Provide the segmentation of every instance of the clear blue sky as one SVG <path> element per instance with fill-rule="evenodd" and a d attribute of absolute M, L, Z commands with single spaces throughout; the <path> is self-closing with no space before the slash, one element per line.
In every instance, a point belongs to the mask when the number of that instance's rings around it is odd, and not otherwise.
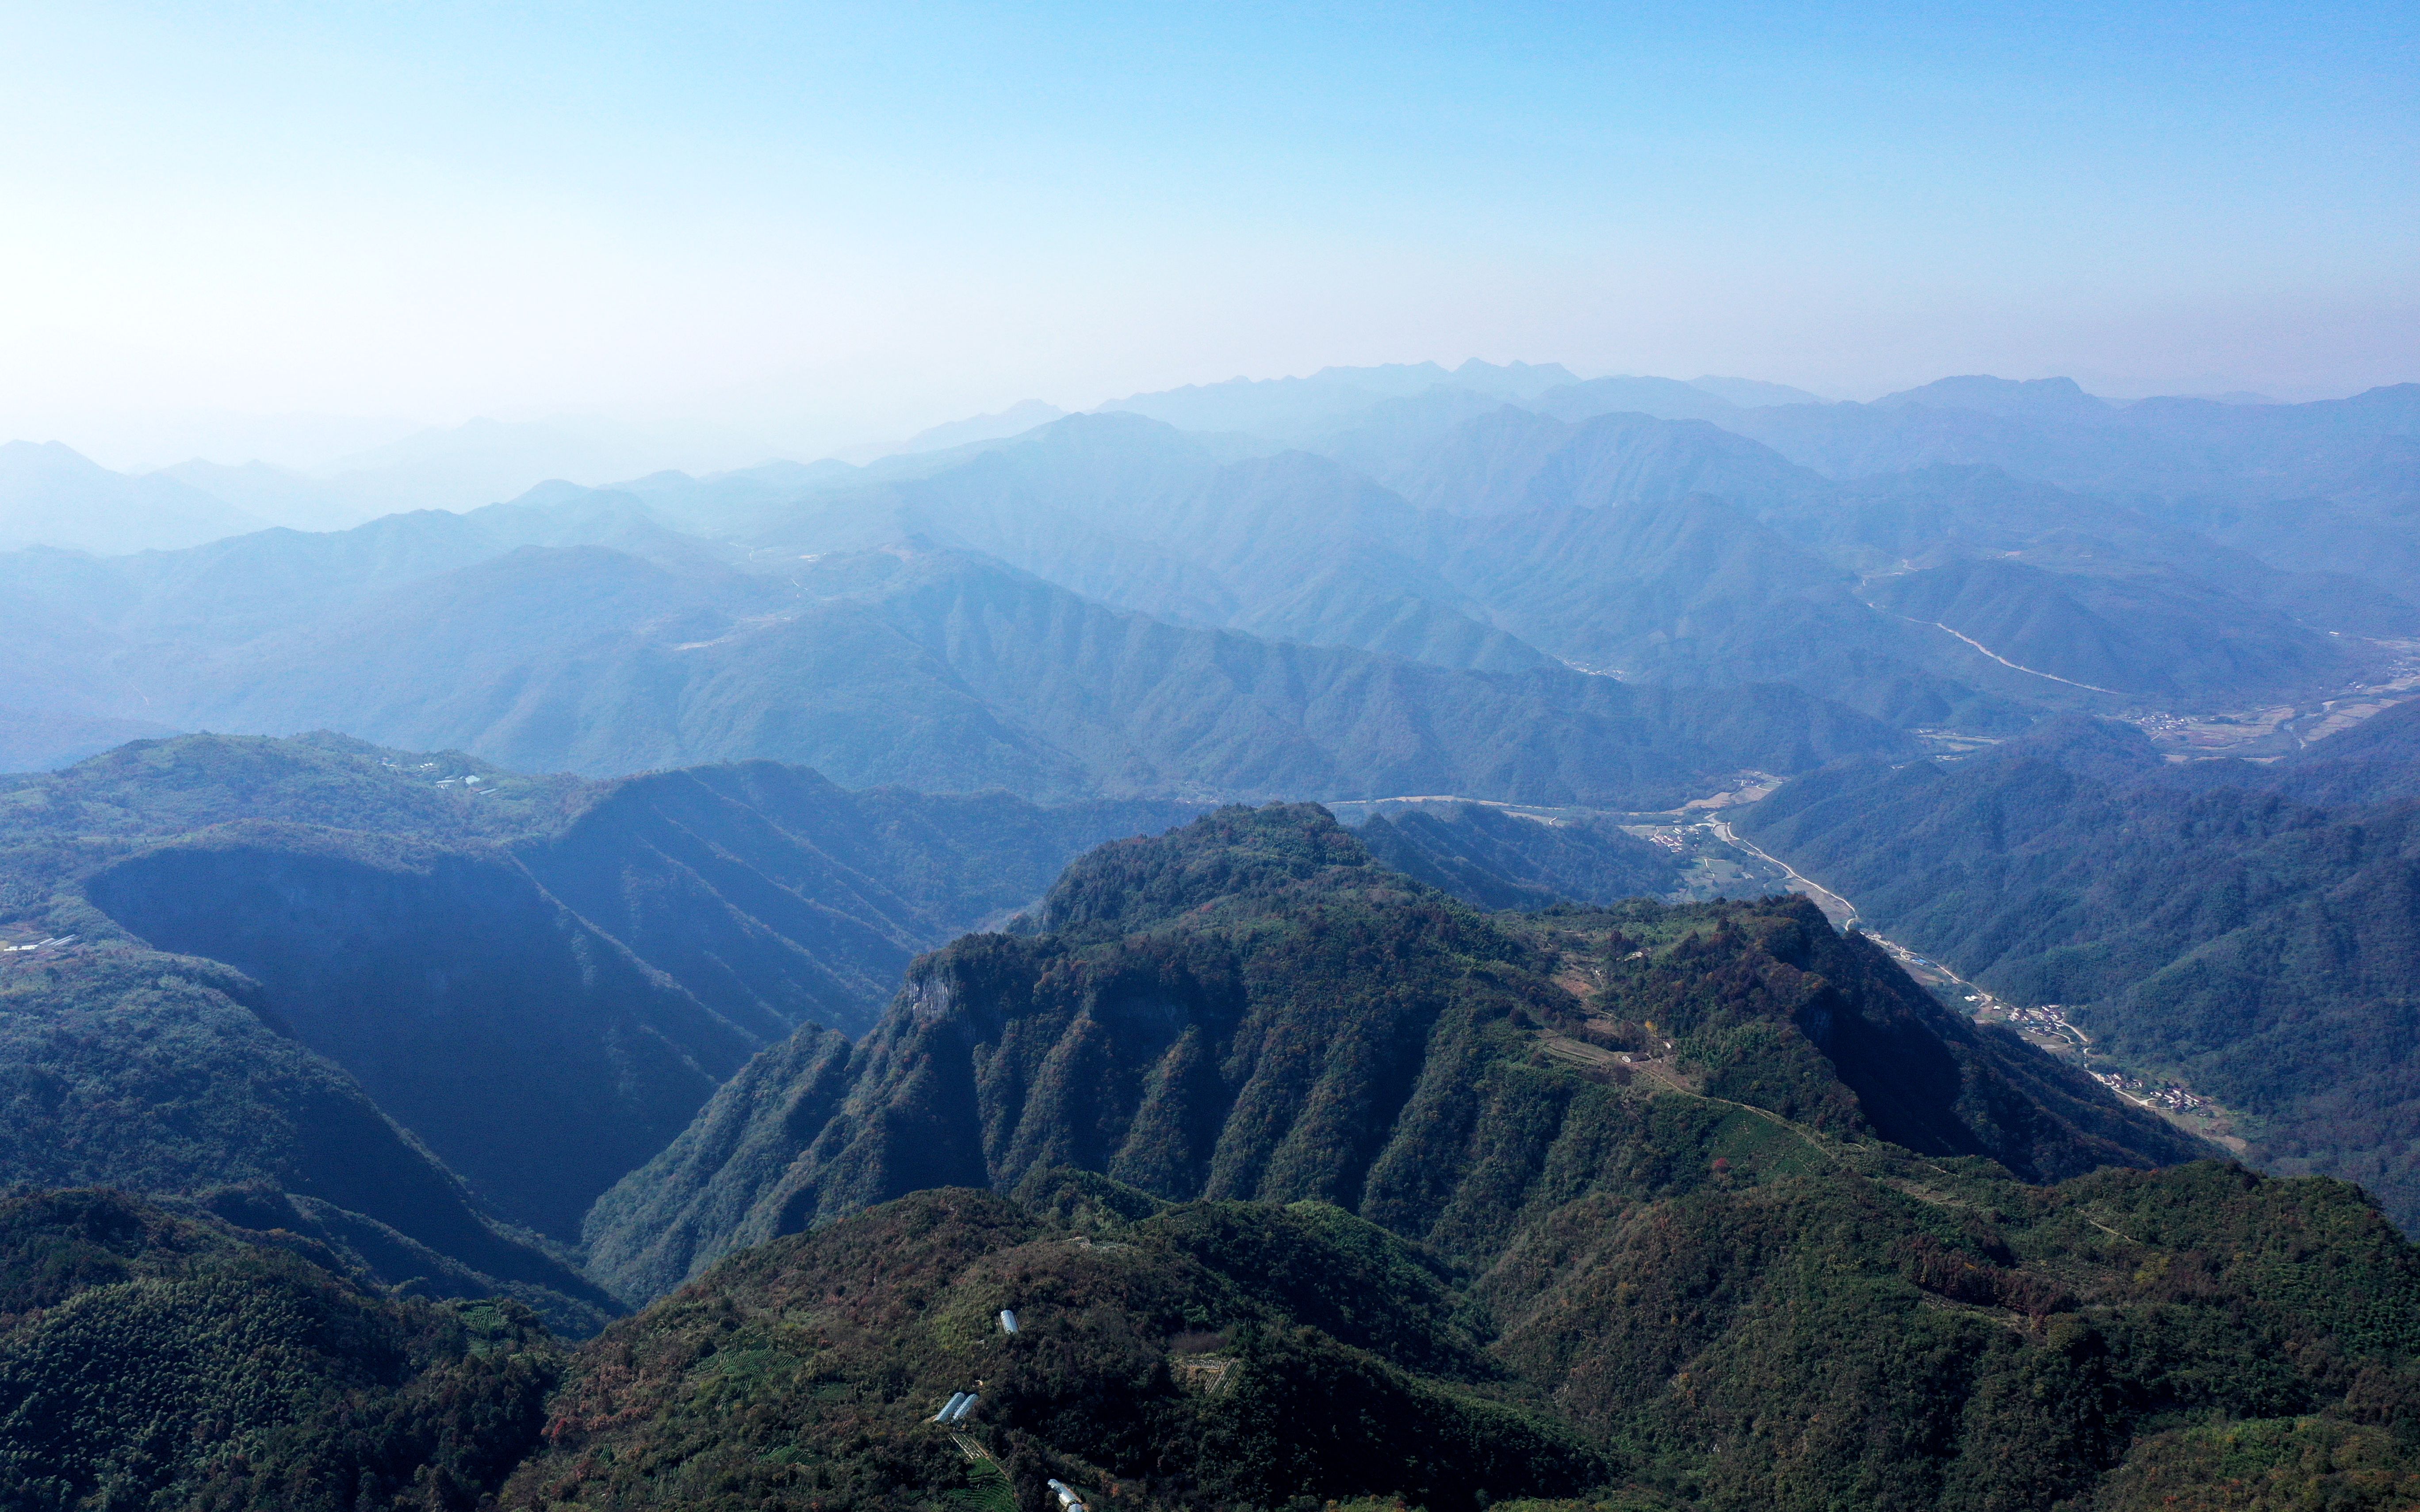
<path fill-rule="evenodd" d="M 2070 373 L 2104 393 L 2254 388 L 2304 397 L 2420 375 L 2420 7 L 1814 7 L 1406 6 L 464 6 L 16 5 L 0 15 L 0 432 L 129 437 L 172 414 L 335 413 L 429 420 L 575 409 L 720 425 L 800 446 L 871 437 L 1032 395 L 1077 407 L 1141 388 L 1380 361 L 1531 358 L 1599 372 L 1743 373 L 1861 397 L 1951 372 Z"/>

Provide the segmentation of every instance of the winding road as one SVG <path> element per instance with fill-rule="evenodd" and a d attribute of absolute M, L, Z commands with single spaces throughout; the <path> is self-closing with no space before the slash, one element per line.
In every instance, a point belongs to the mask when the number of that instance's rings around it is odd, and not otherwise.
<path fill-rule="evenodd" d="M 1807 891 L 1838 928 L 1857 921 L 1858 911 L 1848 900 L 1799 873 L 1786 862 L 1738 836 L 1726 820 L 1716 819 L 1710 823 L 1716 837 L 1729 845 L 1779 869 L 1789 880 Z"/>

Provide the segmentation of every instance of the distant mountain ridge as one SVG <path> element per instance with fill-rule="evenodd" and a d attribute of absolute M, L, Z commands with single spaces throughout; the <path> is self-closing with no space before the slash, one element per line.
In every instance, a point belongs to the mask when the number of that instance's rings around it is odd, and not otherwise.
<path fill-rule="evenodd" d="M 639 687 L 690 674 L 634 646 L 604 644 L 605 618 L 535 609 L 548 595 L 597 596 L 628 625 L 699 619 L 715 627 L 669 643 L 699 647 L 796 609 L 796 559 L 934 547 L 993 557 L 1110 608 L 1195 626 L 1497 673 L 1572 665 L 1693 688 L 1779 680 L 1900 727 L 2005 734 L 2039 712 L 2312 699 L 2369 677 L 2390 654 L 2372 642 L 2420 635 L 2420 543 L 2395 510 L 2413 419 L 2399 389 L 2309 407 L 2100 401 L 2065 380 L 1946 379 L 1868 405 L 1731 403 L 1699 385 L 1635 378 L 1575 380 L 1559 368 L 1466 366 L 1331 370 L 1306 378 L 1214 387 L 1268 421 L 1260 438 L 1171 430 L 1135 411 L 1091 414 L 868 466 L 780 464 L 702 479 L 657 472 L 602 491 L 556 483 L 472 517 L 396 517 L 332 540 L 225 540 L 197 555 L 89 563 L 36 551 L 0 561 L 22 601 L 0 617 L 0 639 L 30 671 L 0 721 L 23 765 L 69 759 L 108 736 L 184 724 L 281 730 L 336 723 L 411 746 L 476 744 L 517 764 L 575 764 L 597 771 L 756 754 L 838 769 L 847 757 L 813 732 L 777 731 L 752 711 L 761 697 L 715 670 L 716 689 L 642 697 Z M 934 683 L 920 653 L 893 646 L 892 671 L 950 713 L 949 758 L 849 779 L 1068 793 L 1103 776 L 1032 747 L 1017 708 Z M 309 646 L 330 640 L 413 663 L 346 677 L 349 695 L 310 690 Z M 599 547 L 663 567 L 671 582 L 591 561 L 498 562 L 518 545 Z M 1853 467 L 1837 449 L 1792 460 L 1750 438 L 1909 447 Z M 597 657 L 618 670 L 574 709 L 562 665 Z M 531 682 L 552 736 L 532 741 L 501 685 Z M 1148 756 L 1156 777 L 1230 795 L 1266 795 L 1226 776 L 1177 776 Z M 468 660 L 469 688 L 426 688 L 421 666 Z M 2125 493 L 2122 502 L 2025 482 L 2027 473 Z M 316 620 L 312 608 L 399 623 L 349 627 Z M 394 709 L 361 703 L 365 683 L 399 687 Z M 473 573 L 442 606 L 427 601 L 446 571 Z M 454 622 L 480 624 L 476 645 L 447 641 Z M 822 616 L 816 634 L 864 634 Z"/>
<path fill-rule="evenodd" d="M 130 476 L 104 470 L 61 443 L 0 442 L 0 552 L 34 546 L 90 551 L 185 548 L 261 528 L 265 522 L 257 516 L 169 476 Z"/>
<path fill-rule="evenodd" d="M 34 556 L 0 560 L 39 632 L 60 637 L 63 680 L 167 724 L 271 732 L 333 726 L 411 748 L 474 749 L 519 770 L 568 767 L 601 774 L 751 757 L 814 765 L 846 783 L 967 792 L 998 785 L 1034 797 L 1106 793 L 1182 796 L 1383 796 L 1406 792 L 1655 808 L 1742 768 L 1792 771 L 1846 750 L 1903 748 L 1906 737 L 1789 688 L 1749 688 L 1721 699 L 1589 679 L 1469 626 L 1472 652 L 1515 669 L 1492 674 L 1189 626 L 1112 609 L 979 557 L 892 536 L 871 551 L 796 551 L 783 570 L 658 526 L 630 497 L 581 491 L 548 503 L 398 517 L 334 537 L 262 534 L 178 556 L 103 563 Z M 1422 644 L 1450 626 L 1435 616 L 1398 626 Z"/>

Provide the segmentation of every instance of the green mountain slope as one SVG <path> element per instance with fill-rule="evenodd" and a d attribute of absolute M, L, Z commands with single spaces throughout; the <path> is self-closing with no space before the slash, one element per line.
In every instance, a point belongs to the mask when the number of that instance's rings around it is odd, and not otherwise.
<path fill-rule="evenodd" d="M 225 962 L 261 982 L 266 1006 L 305 1043 L 348 1068 L 373 1098 L 516 1221 L 567 1237 L 593 1196 L 667 1142 L 759 1042 L 556 902 L 508 858 L 333 830 L 256 823 L 228 825 L 148 849 L 101 869 L 83 885 L 95 905 L 155 947 Z"/>
<path fill-rule="evenodd" d="M 0 1504 L 35 1512 L 104 1506 L 348 1512 L 365 1506 L 469 1507 L 496 1484 L 535 1442 L 562 1354 L 527 1311 L 508 1303 L 437 1304 L 363 1291 L 313 1261 L 326 1255 L 292 1234 L 244 1235 L 218 1223 L 183 1219 L 113 1193 L 71 1192 L 0 1196 Z"/>
<path fill-rule="evenodd" d="M 1000 795 L 941 799 L 894 790 L 852 795 L 810 772 L 758 764 L 603 782 L 524 778 L 458 755 L 417 756 L 323 734 L 286 741 L 213 735 L 139 744 L 0 790 L 0 932 L 77 933 L 116 949 L 139 944 L 226 964 L 243 974 L 242 1008 L 330 1059 L 508 1221 L 568 1239 L 597 1195 L 669 1142 L 746 1057 L 811 1019 L 856 1033 L 869 1026 L 914 952 L 1038 897 L 1068 857 L 1105 839 L 1182 821 L 1186 805 L 1100 800 L 1047 810 Z M 256 1180 L 255 1165 L 206 1161 L 152 1192 Z M 22 1180 L 133 1180 L 108 1166 L 70 1177 L 25 1167 Z M 436 1249 L 481 1271 L 494 1269 L 447 1240 Z M 88 1069 L 96 1097 L 135 1094 Z"/>
<path fill-rule="evenodd" d="M 2162 1172 L 2105 1171 L 2048 1189 L 2022 1186 L 1987 1161 L 1933 1161 L 1748 1114 L 1710 1143 L 1683 1093 L 1662 1093 L 1645 1147 L 1668 1161 L 1654 1192 L 1592 1191 L 1541 1205 L 1466 1269 L 1327 1204 L 1213 1201 L 1169 1205 L 1091 1173 L 1035 1166 L 1016 1194 L 928 1190 L 737 1254 L 575 1355 L 545 1446 L 506 1485 L 504 1506 L 1031 1505 L 1057 1479 L 1092 1504 L 1203 1509 L 1351 1500 L 1468 1509 L 1528 1496 L 1625 1508 L 2000 1508 L 2319 1505 L 2385 1510 L 2420 1490 L 2412 1354 L 2420 1258 L 2353 1190 L 2334 1181 L 2273 1181 L 2208 1163 Z M 968 1390 L 978 1398 L 954 1425 L 927 1420 Z M 1606 1081 L 1576 1076 L 1585 1097 L 1625 1098 Z"/>
<path fill-rule="evenodd" d="M 2128 727 L 2058 726 L 1965 763 L 1847 764 L 1788 784 L 1740 821 L 1757 841 L 1854 901 L 1872 924 L 2019 1002 L 2059 1003 L 2118 1061 L 2172 1075 L 2257 1117 L 2252 1158 L 2274 1169 L 2324 1171 L 2362 1181 L 2407 1226 L 2420 1220 L 2420 1183 L 2408 1152 L 2420 1105 L 2407 1039 L 2420 993 L 2412 979 L 2420 816 L 2408 797 L 2365 807 L 2316 808 L 2288 794 L 2364 795 L 2408 786 L 2409 714 L 2335 753 L 2330 740 L 2269 767 L 2226 763 L 2211 773 L 2164 770 L 2149 744 Z"/>
<path fill-rule="evenodd" d="M 312 1235 L 367 1278 L 439 1296 L 510 1295 L 529 1303 L 563 1333 L 590 1334 L 614 1310 L 613 1303 L 566 1264 L 492 1222 L 452 1171 L 384 1114 L 343 1071 L 263 1020 L 260 986 L 212 962 L 122 949 L 50 951 L 0 965 L 0 1180 L 49 1187 L 105 1186 L 161 1196 L 183 1196 L 246 1227 Z"/>
<path fill-rule="evenodd" d="M 1500 1242 L 1558 1165 L 1589 1149 L 1593 1165 L 1641 1135 L 1634 1103 L 1583 1109 L 1530 1074 L 1558 1055 L 1615 1067 L 1618 1049 L 1710 1097 L 1942 1155 L 1986 1154 L 2036 1180 L 2117 1164 L 2190 1159 L 2196 1147 L 2012 1040 L 1980 1033 L 1938 1007 L 1868 945 L 1837 937 L 1803 902 L 1486 918 L 1382 867 L 1321 809 L 1226 810 L 1167 837 L 1106 845 L 1069 869 L 1034 918 L 1035 935 L 974 935 L 918 963 L 882 1025 L 855 1048 L 803 1036 L 737 1076 L 681 1137 L 597 1204 L 585 1231 L 595 1271 L 626 1298 L 659 1293 L 728 1247 L 799 1228 L 925 1186 L 1011 1186 L 1038 1165 L 1092 1168 L 1164 1196 L 1328 1200 L 1460 1255 Z"/>
<path fill-rule="evenodd" d="M 1124 1505 L 1268 1505 L 1388 1489 L 1434 1507 L 1472 1509 L 1492 1497 L 1579 1492 L 1606 1478 L 1606 1458 L 1481 1354 L 1434 1262 L 1335 1209 L 1221 1203 L 1176 1210 L 1087 1235 L 991 1194 L 955 1190 L 922 1194 L 809 1235 L 747 1252 L 583 1359 L 556 1407 L 550 1449 L 522 1468 L 500 1499 L 511 1507 L 560 1503 L 619 1508 L 715 1497 L 731 1506 L 780 1505 L 800 1498 L 867 1506 L 1032 1504 L 1055 1476 Z M 979 1381 L 984 1403 L 954 1437 L 990 1447 L 976 1458 L 923 1418 Z M 1020 1331 L 1004 1338 L 994 1315 L 1016 1306 Z"/>
<path fill-rule="evenodd" d="M 2420 1256 L 2350 1186 L 2265 1180 L 2211 1161 L 2149 1170 L 2202 1149 L 2040 1055 L 1951 1017 L 1873 950 L 1795 902 L 1481 917 L 1384 871 L 1317 810 L 1224 810 L 1166 838 L 1108 845 L 1070 870 L 1023 935 L 973 936 L 920 963 L 889 1019 L 861 1047 L 805 1039 L 763 1058 L 682 1142 L 598 1207 L 591 1239 L 627 1284 L 676 1282 L 683 1256 L 631 1242 L 679 1226 L 692 1280 L 582 1356 L 555 1444 L 512 1482 L 506 1504 L 630 1505 L 712 1489 L 740 1506 L 822 1496 L 869 1505 L 1032 1492 L 1049 1475 L 1094 1499 L 1186 1507 L 1400 1494 L 1434 1506 L 1587 1491 L 1600 1504 L 1732 1507 L 2142 1507 L 2238 1444 L 2270 1491 L 2383 1508 L 2412 1489 Z M 983 1398 L 954 1434 L 985 1459 L 922 1419 L 979 1381 Z M 701 1238 L 736 1217 L 755 1245 L 707 1268 Z"/>
<path fill-rule="evenodd" d="M 170 1507 L 383 1504 L 406 1485 L 424 1506 L 1014 1508 L 1045 1504 L 1054 1478 L 1089 1504 L 1193 1512 L 1370 1501 L 1469 1512 L 1531 1497 L 1624 1512 L 2302 1505 L 2387 1511 L 2420 1485 L 2420 1256 L 2354 1188 L 2233 1168 L 2019 1041 L 1948 1014 L 1860 937 L 1838 935 L 1802 901 L 1482 914 L 1393 872 L 1317 808 L 1225 809 L 1161 837 L 1102 845 L 1070 868 L 1016 933 L 970 935 L 926 958 L 866 1041 L 809 1029 L 751 1061 L 674 1146 L 591 1213 L 592 1257 L 652 1306 L 563 1358 L 514 1313 L 379 1296 L 355 1258 L 316 1235 L 259 1227 L 271 1197 L 224 1193 L 181 1218 L 70 1192 L 0 1203 L 0 1469 L 60 1507 L 104 1483 Z"/>
<path fill-rule="evenodd" d="M 440 841 L 506 838 L 547 825 L 580 785 L 574 779 L 521 777 L 459 752 L 414 753 L 389 750 L 324 731 L 287 739 L 197 734 L 129 742 L 56 772 L 0 779 L 0 832 L 17 843 L 54 843 L 74 839 L 142 840 L 250 819 L 265 819 Z"/>

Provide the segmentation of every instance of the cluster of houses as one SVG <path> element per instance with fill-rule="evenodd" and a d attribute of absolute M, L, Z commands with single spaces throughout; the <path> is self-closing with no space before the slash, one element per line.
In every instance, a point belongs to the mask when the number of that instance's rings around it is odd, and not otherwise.
<path fill-rule="evenodd" d="M 2021 1026 L 2078 1041 L 2084 1039 L 2065 1018 L 2060 1005 L 2045 1005 L 2038 1007 L 2026 1007 L 2000 1004 L 1994 1000 L 1994 1005 L 2005 1009 L 2014 1023 Z"/>
<path fill-rule="evenodd" d="M 2115 1072 L 2093 1072 L 2095 1078 L 2113 1089 L 2136 1101 L 2180 1112 L 2198 1110 L 2204 1106 L 2205 1100 L 2176 1083 L 2148 1083 L 2142 1079 Z"/>
<path fill-rule="evenodd" d="M 493 791 L 493 787 L 482 778 L 474 774 L 458 777 L 445 777 L 437 780 L 435 785 L 443 788 L 458 785 L 470 792 Z M 440 764 L 432 762 L 419 764 L 416 767 L 407 769 L 396 761 L 381 759 L 380 765 L 397 771 L 411 770 L 422 772 L 435 772 L 441 770 Z"/>

